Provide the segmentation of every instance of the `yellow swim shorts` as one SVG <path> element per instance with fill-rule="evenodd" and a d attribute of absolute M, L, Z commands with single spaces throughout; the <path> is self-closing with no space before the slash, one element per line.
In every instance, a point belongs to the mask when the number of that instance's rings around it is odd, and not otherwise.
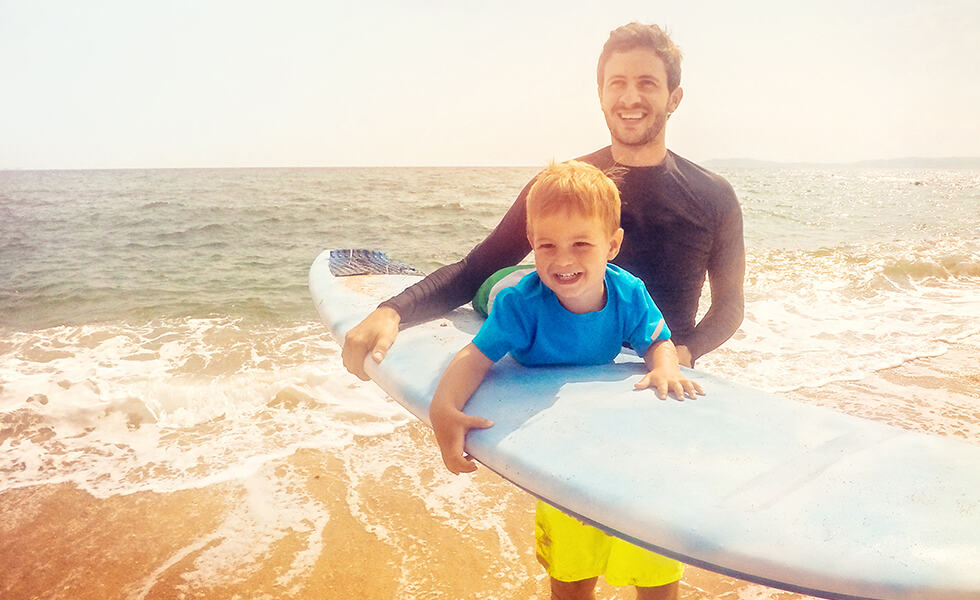
<path fill-rule="evenodd" d="M 566 582 L 578 581 L 604 575 L 608 584 L 615 586 L 633 585 L 643 587 L 655 587 L 670 584 L 681 579 L 685 566 L 677 561 L 657 554 L 606 534 L 594 527 L 587 525 L 540 500 L 536 508 L 535 529 L 537 558 L 552 578 Z"/>

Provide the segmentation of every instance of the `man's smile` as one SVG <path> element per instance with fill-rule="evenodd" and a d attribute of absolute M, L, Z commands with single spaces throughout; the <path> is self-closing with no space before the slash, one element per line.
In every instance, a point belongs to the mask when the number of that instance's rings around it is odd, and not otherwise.
<path fill-rule="evenodd" d="M 621 110 L 617 113 L 620 119 L 627 121 L 635 121 L 644 119 L 647 115 L 647 113 L 645 110 L 636 109 L 632 110 Z"/>

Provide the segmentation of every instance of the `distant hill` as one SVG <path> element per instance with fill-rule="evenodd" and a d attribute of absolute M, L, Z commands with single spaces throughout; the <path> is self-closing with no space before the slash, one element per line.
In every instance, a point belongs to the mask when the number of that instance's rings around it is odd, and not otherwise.
<path fill-rule="evenodd" d="M 808 168 L 831 167 L 886 168 L 902 169 L 917 168 L 980 168 L 980 157 L 953 157 L 939 158 L 907 157 L 905 158 L 869 160 L 851 162 L 824 163 L 808 162 L 787 162 L 769 161 L 744 158 L 722 159 L 713 159 L 700 162 L 704 167 L 711 169 L 738 168 Z"/>

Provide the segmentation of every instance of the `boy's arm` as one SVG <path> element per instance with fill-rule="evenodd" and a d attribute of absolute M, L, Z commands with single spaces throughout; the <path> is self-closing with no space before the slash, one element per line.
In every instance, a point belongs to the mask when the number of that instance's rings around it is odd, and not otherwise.
<path fill-rule="evenodd" d="M 685 396 L 695 398 L 697 394 L 703 395 L 704 391 L 698 383 L 689 380 L 681 374 L 678 364 L 678 355 L 673 343 L 668 339 L 655 342 L 648 348 L 643 358 L 649 372 L 635 385 L 635 389 L 653 388 L 661 399 L 665 399 L 669 393 L 679 400 L 683 400 Z"/>
<path fill-rule="evenodd" d="M 470 458 L 464 454 L 465 435 L 472 428 L 489 428 L 494 424 L 485 418 L 466 415 L 461 410 L 479 386 L 494 363 L 481 352 L 474 344 L 470 343 L 455 356 L 444 373 L 436 389 L 429 411 L 430 420 L 446 466 L 454 474 L 466 473 L 476 471 L 476 466 Z"/>

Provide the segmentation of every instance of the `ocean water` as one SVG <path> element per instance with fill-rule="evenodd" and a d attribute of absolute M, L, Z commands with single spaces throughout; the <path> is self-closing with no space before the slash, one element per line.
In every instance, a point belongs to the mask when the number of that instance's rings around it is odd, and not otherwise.
<path fill-rule="evenodd" d="M 443 471 L 430 435 L 379 390 L 346 374 L 337 347 L 318 321 L 307 291 L 307 268 L 322 248 L 376 247 L 427 272 L 457 259 L 488 233 L 535 170 L 531 168 L 270 169 L 0 172 L 0 541 L 0 554 L 6 562 L 41 542 L 27 534 L 39 517 L 17 500 L 28 494 L 79 493 L 98 510 L 146 498 L 159 514 L 184 493 L 200 493 L 189 506 L 222 499 L 211 520 L 148 556 L 105 597 L 310 597 L 311 580 L 330 581 L 336 597 L 347 597 L 323 560 L 380 547 L 385 557 L 374 578 L 388 582 L 397 597 L 451 598 L 461 593 L 433 576 L 436 548 L 410 524 L 424 522 L 435 539 L 449 534 L 476 551 L 477 598 L 523 597 L 542 582 L 530 552 L 529 500 L 493 477 L 456 478 Z M 697 366 L 744 383 L 913 430 L 980 443 L 980 176 L 977 170 L 876 170 L 828 167 L 724 170 L 743 206 L 747 252 L 746 319 L 738 334 Z M 79 574 L 67 579 L 52 571 L 47 584 L 79 592 L 107 565 L 71 554 Z M 8 571 L 0 579 L 2 597 L 46 596 Z M 732 582 L 725 588 L 729 598 L 797 598 Z M 106 518 L 116 524 L 114 539 L 147 526 L 121 509 Z M 684 588 L 684 598 L 712 598 L 707 575 Z M 93 522 L 72 512 L 65 522 L 92 528 Z M 330 545 L 331 535 L 342 530 L 349 546 Z M 275 575 L 260 583 L 248 575 L 264 569 Z"/>

